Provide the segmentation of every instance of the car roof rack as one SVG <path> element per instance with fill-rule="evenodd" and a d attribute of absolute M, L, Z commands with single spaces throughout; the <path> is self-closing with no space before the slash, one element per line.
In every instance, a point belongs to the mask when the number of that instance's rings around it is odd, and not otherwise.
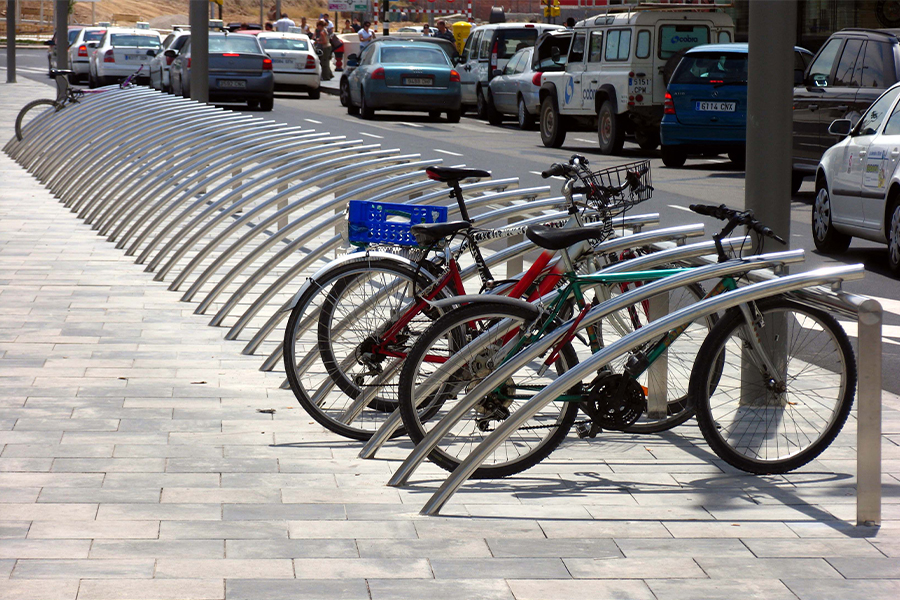
<path fill-rule="evenodd" d="M 845 32 L 849 32 L 872 33 L 896 38 L 900 38 L 900 29 L 896 28 L 875 29 L 871 28 L 843 28 L 836 33 Z"/>
<path fill-rule="evenodd" d="M 724 2 L 717 0 L 708 3 L 690 2 L 672 3 L 655 1 L 651 0 L 647 1 L 638 0 L 638 1 L 630 4 L 606 5 L 604 14 L 628 12 L 649 11 L 710 11 L 732 7 L 733 3 L 730 1 Z"/>

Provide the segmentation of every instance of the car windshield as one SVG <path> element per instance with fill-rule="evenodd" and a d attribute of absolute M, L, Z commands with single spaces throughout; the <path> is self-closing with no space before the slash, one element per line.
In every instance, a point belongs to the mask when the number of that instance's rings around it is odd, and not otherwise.
<path fill-rule="evenodd" d="M 260 40 L 261 45 L 267 50 L 305 51 L 309 50 L 308 42 L 304 40 L 284 38 L 264 38 Z"/>
<path fill-rule="evenodd" d="M 715 84 L 747 82 L 747 54 L 743 53 L 711 52 L 698 52 L 685 55 L 671 79 L 670 84 Z"/>
<path fill-rule="evenodd" d="M 112 34 L 110 45 L 114 47 L 128 47 L 157 48 L 161 46 L 158 37 L 154 36 L 131 34 Z"/>
<path fill-rule="evenodd" d="M 445 53 L 438 49 L 420 48 L 400 47 L 382 47 L 380 62 L 384 64 L 436 65 L 443 66 L 450 65 Z"/>
<path fill-rule="evenodd" d="M 261 50 L 256 39 L 252 37 L 225 36 L 217 37 L 210 36 L 209 41 L 209 53 L 239 53 L 260 54 Z"/>
<path fill-rule="evenodd" d="M 105 30 L 99 30 L 95 31 L 91 31 L 85 32 L 83 40 L 85 42 L 97 41 L 105 35 Z"/>
<path fill-rule="evenodd" d="M 520 30 L 503 30 L 498 37 L 498 58 L 503 59 L 507 59 L 513 56 L 517 51 L 534 45 L 538 35 L 536 29 L 530 28 Z"/>

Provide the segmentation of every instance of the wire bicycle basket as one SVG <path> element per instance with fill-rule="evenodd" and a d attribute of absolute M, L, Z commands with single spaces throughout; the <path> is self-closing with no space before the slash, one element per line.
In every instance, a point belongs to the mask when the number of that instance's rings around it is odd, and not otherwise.
<path fill-rule="evenodd" d="M 584 185 L 592 191 L 586 196 L 606 218 L 622 214 L 628 209 L 651 198 L 653 189 L 651 179 L 650 160 L 642 160 L 588 173 L 579 173 L 579 177 Z M 630 184 L 623 191 L 618 191 L 626 182 Z"/>

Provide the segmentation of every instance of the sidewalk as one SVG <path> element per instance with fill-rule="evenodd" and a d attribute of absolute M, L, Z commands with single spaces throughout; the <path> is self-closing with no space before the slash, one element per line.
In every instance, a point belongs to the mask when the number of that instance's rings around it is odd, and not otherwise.
<path fill-rule="evenodd" d="M 374 462 L 356 459 L 360 444 L 342 440 L 312 423 L 288 391 L 278 389 L 282 374 L 259 372 L 260 357 L 240 355 L 244 342 L 229 342 L 186 302 L 73 215 L 6 155 L 0 154 L 0 503 L 0 596 L 4 600 L 380 600 L 723 599 L 880 600 L 900 597 L 900 399 L 885 393 L 883 459 L 884 523 L 881 528 L 855 528 L 855 417 L 823 457 L 796 474 L 763 478 L 735 472 L 711 455 L 693 421 L 661 437 L 605 433 L 590 442 L 575 439 L 536 468 L 510 480 L 467 484 L 439 518 L 420 517 L 417 512 L 445 475 L 433 466 L 422 467 L 410 489 L 383 486 L 410 446 L 395 442 Z M 27 81 L 16 86 L 0 85 L 0 139 L 8 140 L 17 109 L 33 98 L 49 95 L 50 87 Z"/>

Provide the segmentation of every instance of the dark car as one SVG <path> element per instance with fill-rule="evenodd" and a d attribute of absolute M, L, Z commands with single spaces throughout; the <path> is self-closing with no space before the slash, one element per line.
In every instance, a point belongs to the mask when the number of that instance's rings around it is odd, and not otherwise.
<path fill-rule="evenodd" d="M 274 81 L 272 60 L 263 50 L 255 36 L 224 33 L 209 33 L 209 101 L 238 102 L 247 102 L 252 109 L 258 107 L 265 111 L 271 111 L 274 105 Z M 177 55 L 173 51 L 173 61 L 170 68 L 170 81 L 173 93 L 190 97 L 190 85 L 191 43 L 189 40 Z M 164 52 L 168 58 L 170 50 Z"/>
<path fill-rule="evenodd" d="M 873 102 L 888 88 L 900 79 L 900 29 L 844 29 L 832 35 L 821 48 L 806 71 L 802 82 L 793 91 L 793 162 L 792 193 L 798 192 L 804 177 L 814 177 L 820 160 L 825 150 L 840 140 L 828 133 L 828 126 L 836 119 L 850 119 L 854 124 Z"/>

